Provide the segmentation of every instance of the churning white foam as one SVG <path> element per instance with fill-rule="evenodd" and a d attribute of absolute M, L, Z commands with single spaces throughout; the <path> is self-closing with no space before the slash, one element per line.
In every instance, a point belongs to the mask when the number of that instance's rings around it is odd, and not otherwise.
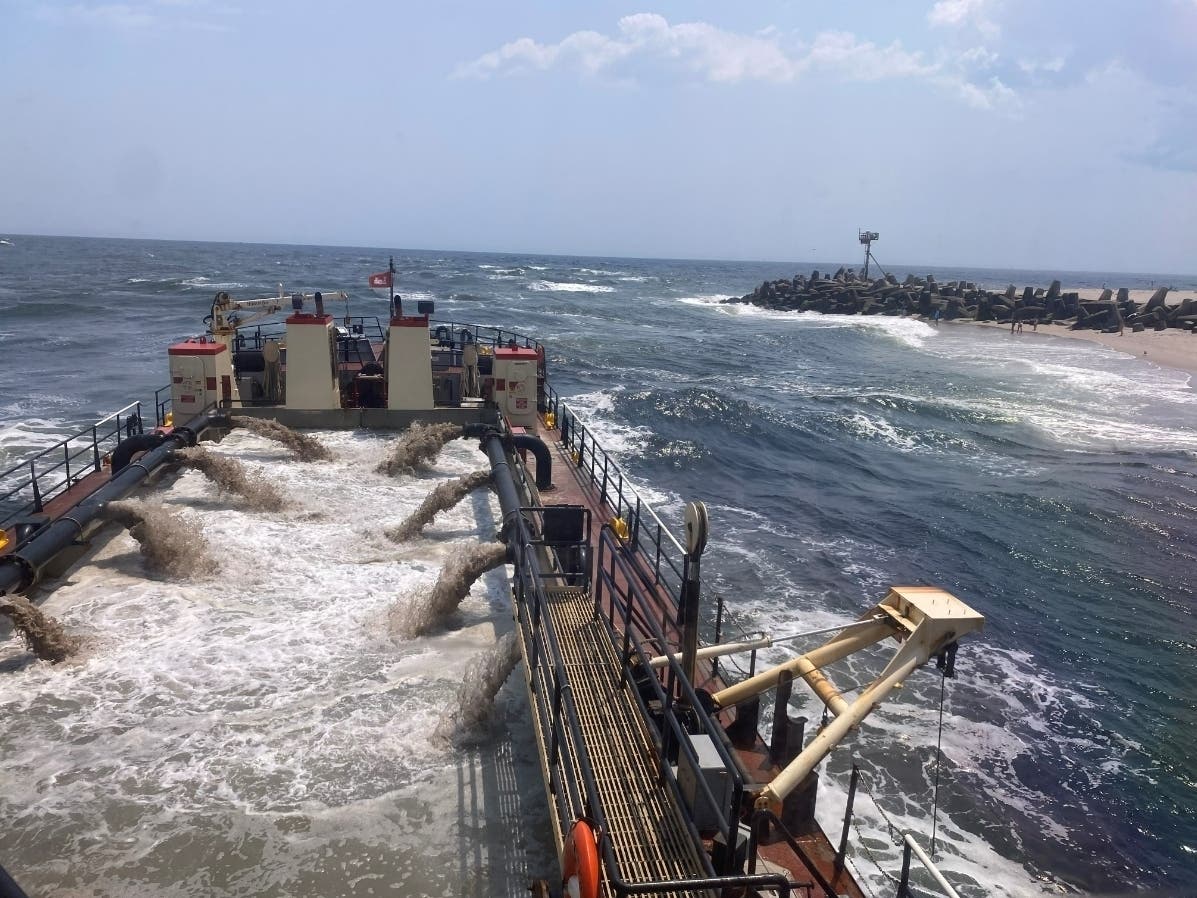
<path fill-rule="evenodd" d="M 182 280 L 184 286 L 208 289 L 221 290 L 226 290 L 243 288 L 248 285 L 238 282 L 216 282 L 202 276 L 198 276 Z"/>
<path fill-rule="evenodd" d="M 221 575 L 200 584 L 143 579 L 135 544 L 122 532 L 98 540 L 89 560 L 59 583 L 44 605 L 73 633 L 89 637 L 91 652 L 67 665 L 18 664 L 22 649 L 12 640 L 0 644 L 0 748 L 8 775 L 0 779 L 0 855 L 21 859 L 22 881 L 33 893 L 93 888 L 126 895 L 193 895 L 224 889 L 264 895 L 327 894 L 344 891 L 414 894 L 524 894 L 529 876 L 550 874 L 555 865 L 533 748 L 521 723 L 522 688 L 513 677 L 501 693 L 496 741 L 465 752 L 436 743 L 429 736 L 456 699 L 463 672 L 511 626 L 507 580 L 494 571 L 472 587 L 451 630 L 396 646 L 386 632 L 386 615 L 398 596 L 431 588 L 446 556 L 462 539 L 493 539 L 496 506 L 484 490 L 437 518 L 418 545 L 395 547 L 381 533 L 414 509 L 435 484 L 485 463 L 475 444 L 452 442 L 427 476 L 390 478 L 372 471 L 386 449 L 386 437 L 321 432 L 336 458 L 330 463 L 295 465 L 279 445 L 238 430 L 210 451 L 234 453 L 249 468 L 268 473 L 297 506 L 279 515 L 248 512 L 221 498 L 207 479 L 190 472 L 152 495 L 184 509 L 220 558 Z"/>
<path fill-rule="evenodd" d="M 27 418 L 27 419 L 0 424 L 0 451 L 6 450 L 14 452 L 26 453 L 50 448 L 79 429 L 77 425 L 73 429 L 65 420 L 46 418 Z M 20 414 L 20 410 L 14 410 L 14 414 Z M 90 435 L 87 442 L 90 446 Z"/>
<path fill-rule="evenodd" d="M 992 380 L 991 388 L 1001 399 L 983 401 L 991 409 L 1002 407 L 1018 421 L 1024 421 L 1065 450 L 1160 450 L 1197 449 L 1197 433 L 1190 424 L 1197 412 L 1197 394 L 1190 388 L 1186 374 L 1159 368 L 1097 344 L 1068 339 L 1044 339 L 1038 334 L 1029 339 L 1012 339 L 993 328 L 944 327 L 944 338 L 926 347 L 934 355 L 960 362 Z"/>
<path fill-rule="evenodd" d="M 613 396 L 625 390 L 621 384 L 611 388 L 567 397 L 565 401 L 580 417 L 588 434 L 596 439 L 599 445 L 618 463 L 623 463 L 627 457 L 642 454 L 648 441 L 653 435 L 653 431 L 648 426 L 631 426 L 612 419 L 615 412 Z M 659 512 L 679 508 L 683 503 L 676 494 L 657 489 L 624 471 L 625 476 L 643 500 Z"/>
<path fill-rule="evenodd" d="M 615 288 L 610 286 L 593 284 L 570 282 L 559 282 L 543 280 L 531 281 L 527 286 L 530 290 L 538 292 L 573 292 L 596 293 L 615 293 Z"/>
<path fill-rule="evenodd" d="M 938 329 L 926 322 L 910 317 L 875 315 L 870 316 L 858 315 L 825 314 L 813 311 L 789 311 L 769 309 L 749 303 L 728 303 L 726 295 L 707 294 L 681 298 L 677 301 L 687 304 L 713 307 L 726 314 L 741 317 L 753 317 L 794 323 L 803 327 L 825 329 L 846 328 L 877 332 L 914 348 L 922 349 L 938 333 Z"/>
<path fill-rule="evenodd" d="M 918 442 L 912 434 L 902 432 L 883 417 L 861 413 L 857 413 L 848 417 L 847 422 L 849 430 L 864 438 L 873 439 L 887 444 L 903 452 L 913 452 L 919 447 Z"/>

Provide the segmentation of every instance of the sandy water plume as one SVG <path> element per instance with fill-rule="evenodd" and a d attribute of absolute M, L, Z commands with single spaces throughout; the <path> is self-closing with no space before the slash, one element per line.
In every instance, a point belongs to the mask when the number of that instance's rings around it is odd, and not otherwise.
<path fill-rule="evenodd" d="M 454 507 L 473 491 L 489 483 L 492 475 L 490 469 L 483 469 L 443 483 L 434 488 L 424 500 L 416 511 L 399 525 L 384 531 L 388 539 L 397 542 L 404 542 L 415 538 L 422 532 L 423 528 L 432 522 L 436 515 Z"/>
<path fill-rule="evenodd" d="M 138 543 L 147 568 L 154 573 L 177 579 L 183 579 L 212 573 L 218 567 L 209 553 L 208 542 L 196 524 L 186 521 L 182 516 L 159 505 L 140 500 L 119 500 L 106 503 L 101 513 L 102 518 L 121 524 Z"/>
<path fill-rule="evenodd" d="M 476 656 L 465 671 L 457 696 L 456 705 L 438 725 L 435 735 L 440 739 L 462 743 L 467 743 L 483 736 L 494 714 L 496 696 L 521 658 L 521 652 L 514 632 L 508 632 L 492 648 Z"/>
<path fill-rule="evenodd" d="M 242 427 L 258 435 L 281 443 L 289 448 L 297 460 L 307 462 L 329 460 L 333 455 L 320 440 L 289 428 L 272 419 L 243 416 L 233 416 L 229 419 L 233 427 Z"/>
<path fill-rule="evenodd" d="M 408 600 L 401 600 L 391 613 L 390 623 L 392 634 L 403 639 L 411 639 L 425 635 L 440 626 L 460 605 L 472 586 L 484 573 L 506 563 L 508 549 L 503 543 L 471 544 L 450 557 L 431 590 Z"/>
<path fill-rule="evenodd" d="M 81 640 L 68 634 L 54 618 L 45 614 L 25 597 L 18 595 L 0 596 L 0 613 L 9 616 L 13 623 L 14 629 L 21 634 L 30 650 L 40 659 L 56 663 L 63 661 L 79 648 Z"/>
<path fill-rule="evenodd" d="M 176 450 L 171 457 L 186 467 L 202 472 L 222 490 L 241 496 L 253 511 L 280 511 L 287 504 L 276 488 L 259 473 L 252 473 L 239 461 L 226 455 L 212 452 L 201 446 Z"/>
<path fill-rule="evenodd" d="M 459 425 L 444 423 L 427 424 L 416 421 L 391 447 L 386 458 L 377 467 L 376 472 L 394 476 L 411 473 L 433 462 L 447 443 L 462 436 L 464 430 Z"/>

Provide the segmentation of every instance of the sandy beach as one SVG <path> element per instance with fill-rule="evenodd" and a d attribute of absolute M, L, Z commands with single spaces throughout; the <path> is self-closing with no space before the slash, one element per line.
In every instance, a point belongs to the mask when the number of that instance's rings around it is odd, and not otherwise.
<path fill-rule="evenodd" d="M 1041 324 L 1036 330 L 1027 322 L 1021 334 L 1015 333 L 1012 338 L 1019 339 L 1037 338 L 1041 335 L 1084 340 L 1097 343 L 1160 366 L 1182 371 L 1197 377 L 1197 334 L 1173 328 L 1163 331 L 1145 331 L 1133 334 L 1128 328 L 1123 334 L 1106 334 L 1091 330 L 1072 330 L 1063 325 Z M 1003 331 L 1010 335 L 1010 325 L 997 322 L 972 322 L 977 326 Z"/>
<path fill-rule="evenodd" d="M 1072 330 L 1066 325 L 1042 324 L 1035 330 L 1025 323 L 1023 333 L 1014 337 L 1042 334 L 1094 342 L 1163 367 L 1176 369 L 1197 377 L 1197 334 L 1173 328 L 1162 331 L 1145 331 L 1134 334 L 1129 327 L 1121 334 L 1107 334 L 1092 330 Z M 1082 301 L 1097 301 L 1104 290 L 1100 288 L 1072 288 L 1065 286 L 1061 292 L 1076 292 Z M 1187 298 L 1197 298 L 1197 294 L 1190 290 L 1169 291 L 1165 301 L 1171 306 L 1178 305 Z M 1144 305 L 1155 292 L 1154 288 L 1129 290 L 1130 300 Z M 1009 325 L 993 322 L 981 325 L 1010 331 Z M 1117 285 L 1111 288 L 1117 293 Z"/>

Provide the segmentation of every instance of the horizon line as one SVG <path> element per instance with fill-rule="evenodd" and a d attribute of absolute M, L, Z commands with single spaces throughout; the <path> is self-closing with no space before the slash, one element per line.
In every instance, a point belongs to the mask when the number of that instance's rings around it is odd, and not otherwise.
<path fill-rule="evenodd" d="M 137 237 L 107 235 L 22 233 L 13 231 L 0 233 L 0 237 L 25 237 L 43 239 L 114 240 L 157 243 L 196 243 L 220 245 L 297 247 L 304 248 L 378 250 L 387 252 L 446 253 L 479 255 L 526 256 L 545 258 L 619 259 L 633 261 L 757 264 L 786 266 L 796 268 L 834 264 L 847 268 L 862 268 L 863 264 L 827 260 L 807 261 L 748 258 L 623 255 L 618 254 L 596 255 L 577 252 L 536 252 L 516 250 L 499 250 L 451 249 L 440 247 L 388 247 L 351 243 L 330 243 L 274 242 L 259 240 L 231 240 Z M 1136 276 L 1197 278 L 1197 273 L 1110 270 L 997 266 L 984 264 L 907 263 L 897 262 L 889 267 L 907 269 L 937 269 L 1008 271 L 1049 274 L 1106 274 Z"/>

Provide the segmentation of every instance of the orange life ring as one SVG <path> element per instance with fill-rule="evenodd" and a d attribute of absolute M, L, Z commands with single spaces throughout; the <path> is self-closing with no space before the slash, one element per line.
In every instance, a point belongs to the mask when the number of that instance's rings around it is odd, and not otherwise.
<path fill-rule="evenodd" d="M 566 898 L 599 898 L 600 871 L 596 831 L 589 822 L 581 818 L 574 822 L 564 846 L 563 868 L 563 885 Z"/>

